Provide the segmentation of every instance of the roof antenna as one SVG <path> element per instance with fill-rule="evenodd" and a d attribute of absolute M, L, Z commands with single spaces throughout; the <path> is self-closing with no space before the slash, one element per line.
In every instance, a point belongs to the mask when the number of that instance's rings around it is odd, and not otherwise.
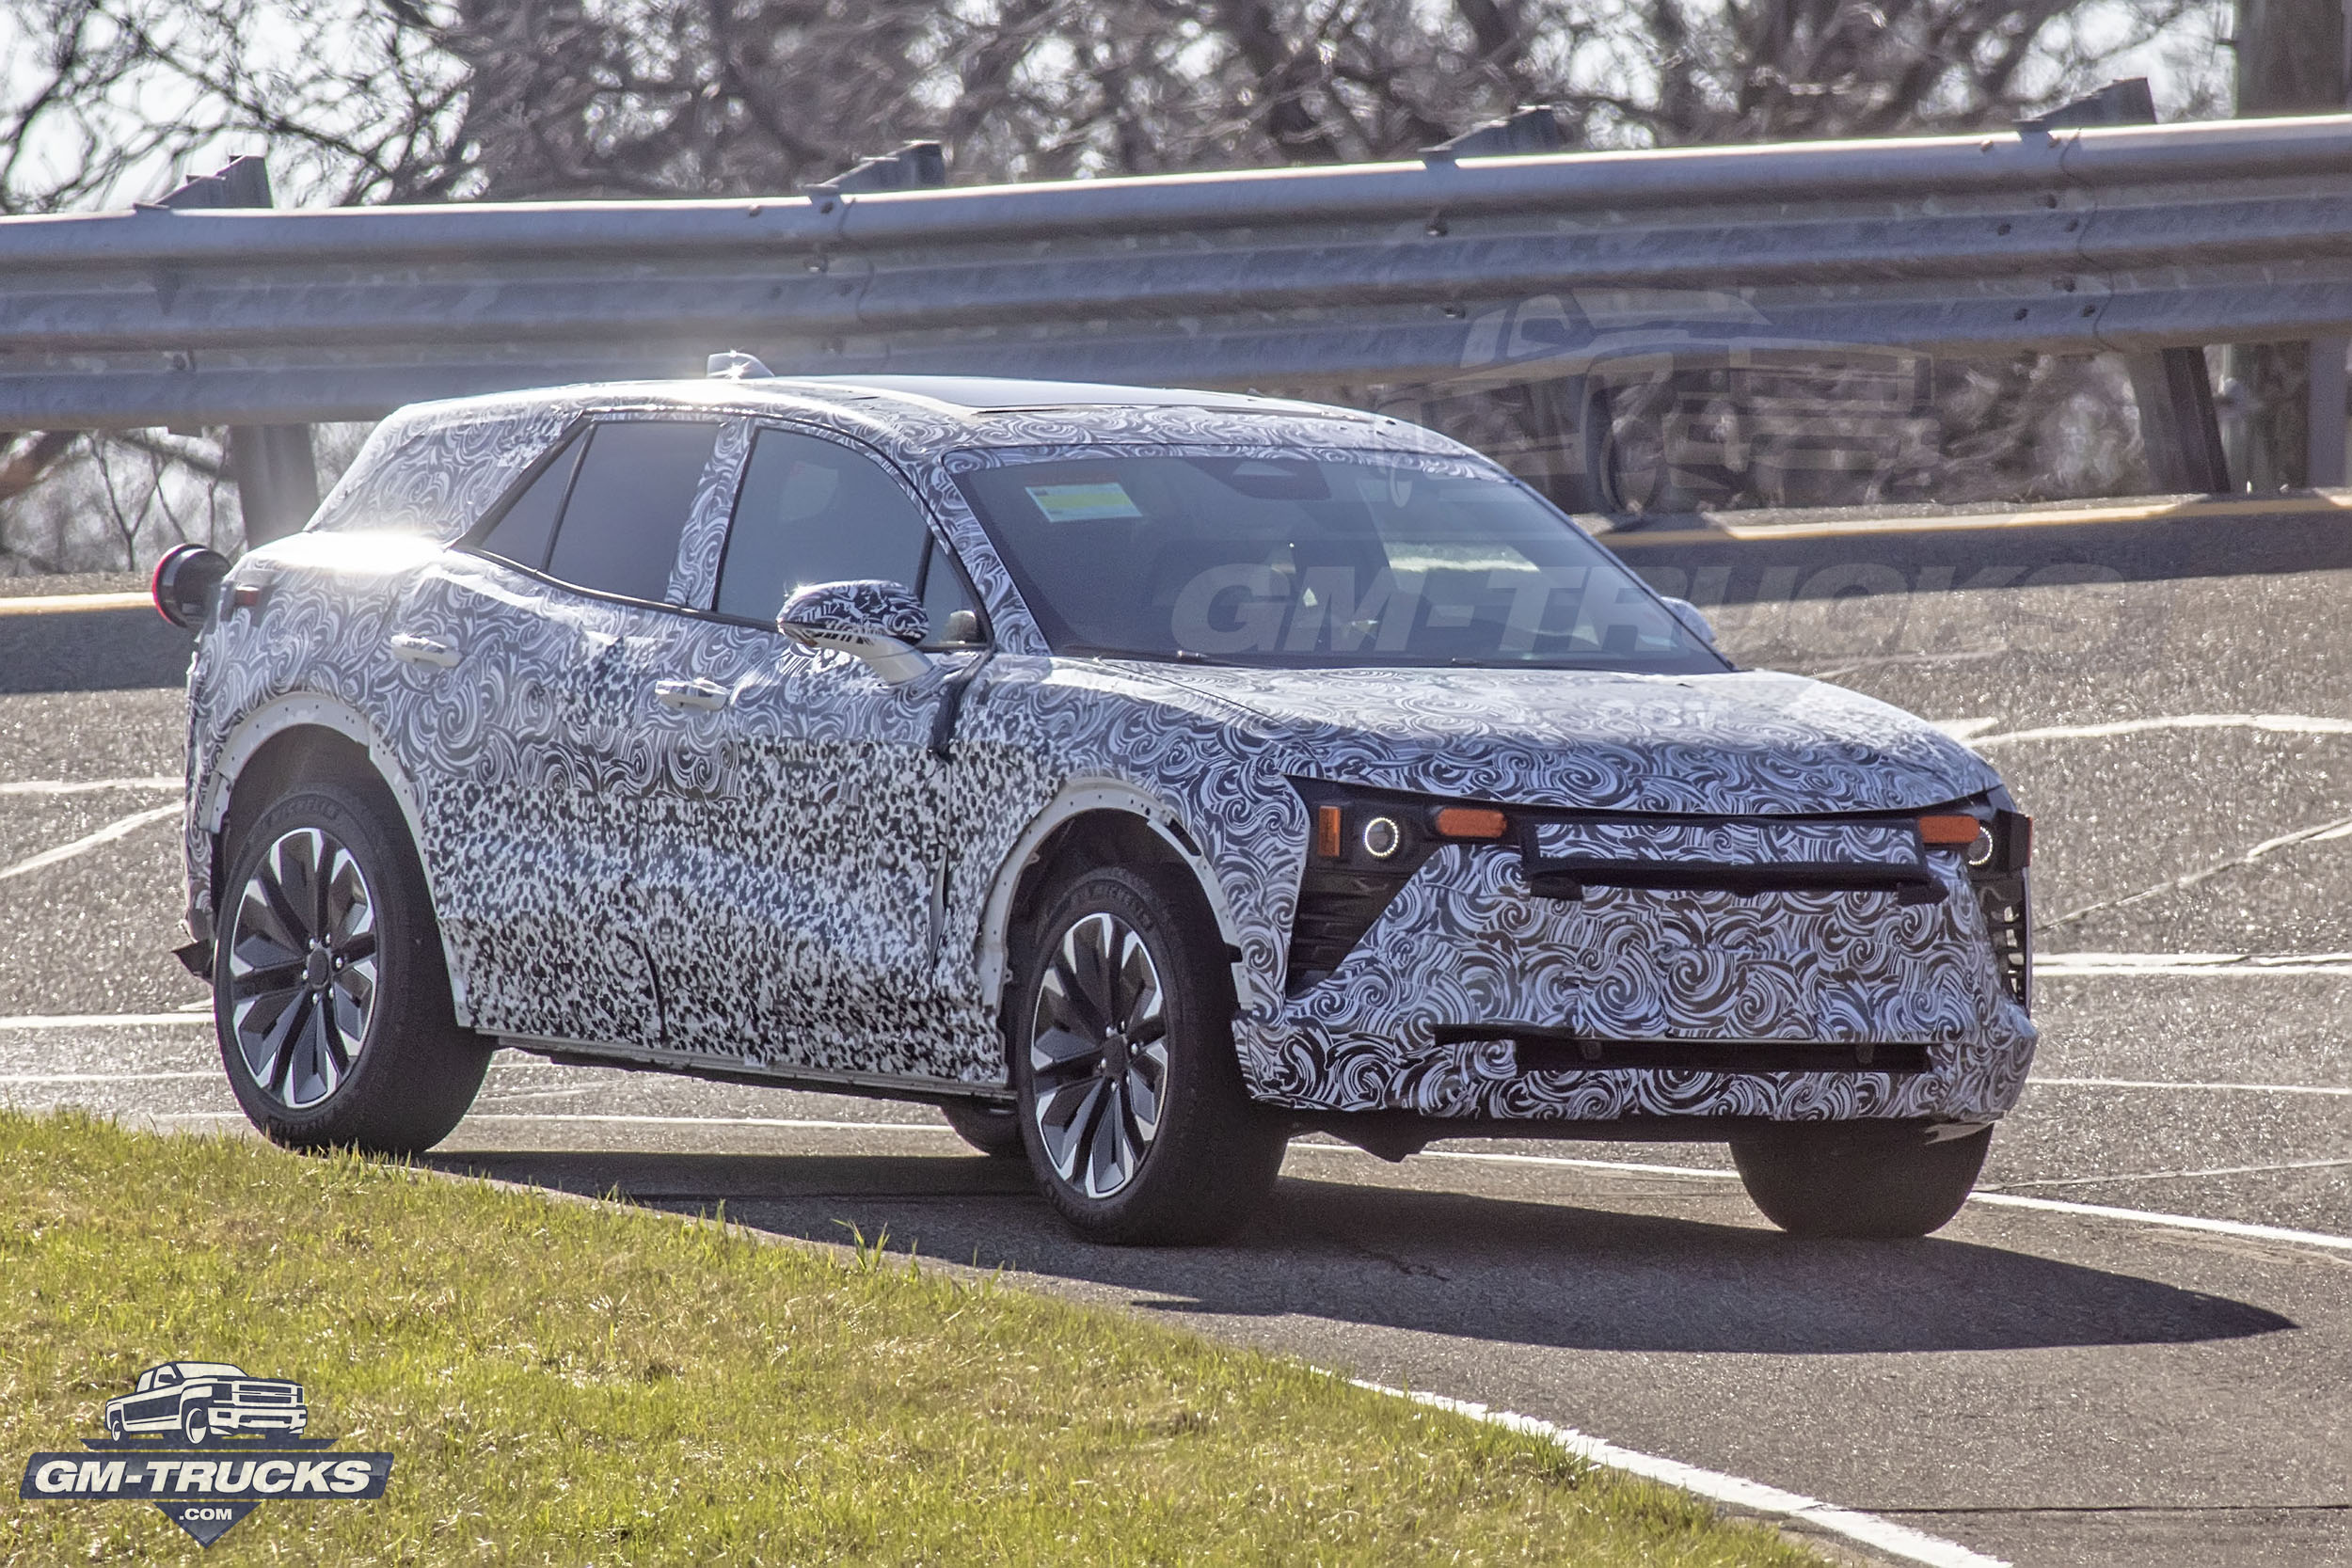
<path fill-rule="evenodd" d="M 744 351 L 730 350 L 709 354 L 707 363 L 707 374 L 712 378 L 738 380 L 753 378 L 770 378 L 773 374 L 758 357 Z"/>

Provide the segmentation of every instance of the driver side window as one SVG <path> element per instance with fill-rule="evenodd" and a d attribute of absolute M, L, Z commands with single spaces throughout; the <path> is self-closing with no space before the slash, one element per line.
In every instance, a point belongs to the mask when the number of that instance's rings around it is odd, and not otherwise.
<path fill-rule="evenodd" d="M 979 619 L 948 551 L 934 539 L 915 500 L 874 460 L 839 443 L 784 430 L 767 429 L 757 435 L 739 487 L 718 581 L 715 609 L 720 614 L 771 625 L 786 600 L 801 589 L 832 582 L 874 579 L 903 583 L 921 595 L 932 624 L 929 646 L 956 646 L 983 641 Z"/>

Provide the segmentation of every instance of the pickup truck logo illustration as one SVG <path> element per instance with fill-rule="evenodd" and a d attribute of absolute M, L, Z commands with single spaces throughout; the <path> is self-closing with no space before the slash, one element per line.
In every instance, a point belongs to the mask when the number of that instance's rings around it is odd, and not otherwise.
<path fill-rule="evenodd" d="M 308 1418 L 301 1386 L 289 1381 L 253 1377 L 232 1364 L 176 1360 L 150 1368 L 138 1374 L 134 1392 L 108 1402 L 103 1414 L 109 1435 L 117 1439 L 146 1433 L 173 1434 L 191 1446 L 200 1446 L 213 1437 L 248 1433 L 294 1436 L 304 1431 Z"/>
<path fill-rule="evenodd" d="M 391 1453 L 341 1451 L 336 1438 L 303 1437 L 310 1415 L 301 1384 L 249 1375 L 235 1364 L 175 1359 L 140 1371 L 132 1392 L 108 1402 L 103 1410 L 107 1436 L 81 1439 L 81 1452 L 37 1452 L 28 1459 L 19 1486 L 21 1500 L 78 1501 L 149 1501 L 207 1548 L 265 1500 L 361 1501 L 382 1497 L 393 1465 Z"/>

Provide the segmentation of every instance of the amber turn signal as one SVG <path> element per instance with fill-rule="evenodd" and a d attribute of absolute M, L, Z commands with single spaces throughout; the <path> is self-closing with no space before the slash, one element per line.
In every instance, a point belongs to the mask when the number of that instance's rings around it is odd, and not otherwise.
<path fill-rule="evenodd" d="M 1336 859 L 1342 854 L 1343 835 L 1343 816 L 1340 806 L 1325 805 L 1317 808 L 1314 842 L 1315 854 L 1326 859 Z"/>
<path fill-rule="evenodd" d="M 1938 847 L 1963 847 L 1974 843 L 1984 830 L 1978 818 L 1970 815 L 1952 814 L 1925 816 L 1919 818 L 1917 825 L 1922 842 L 1927 846 Z"/>
<path fill-rule="evenodd" d="M 1456 839 L 1500 839 L 1506 832 L 1506 818 L 1502 812 L 1486 808 L 1446 807 L 1438 811 L 1433 819 L 1433 829 L 1439 836 Z"/>

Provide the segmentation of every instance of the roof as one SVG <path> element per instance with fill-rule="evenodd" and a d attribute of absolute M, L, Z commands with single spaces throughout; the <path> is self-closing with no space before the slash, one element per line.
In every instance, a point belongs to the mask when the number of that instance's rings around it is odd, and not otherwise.
<path fill-rule="evenodd" d="M 910 374 L 900 375 L 773 377 L 752 383 L 787 390 L 809 388 L 826 395 L 863 394 L 876 398 L 916 399 L 975 414 L 1049 408 L 1120 407 L 1194 407 L 1372 420 L 1375 416 L 1303 402 L 1217 390 L 1131 387 L 1112 384 L 1001 377 Z"/>
<path fill-rule="evenodd" d="M 1099 444 L 1140 446 L 1365 448 L 1454 457 L 1474 455 L 1440 435 L 1394 417 L 1342 407 L 1230 392 L 962 376 L 827 376 L 823 377 L 703 378 L 573 385 L 413 404 L 389 417 L 377 433 L 389 443 L 429 431 L 500 425 L 534 453 L 578 414 L 599 408 L 669 408 L 739 417 L 785 416 L 850 433 L 902 460 L 928 461 L 960 449 L 1060 448 Z"/>

